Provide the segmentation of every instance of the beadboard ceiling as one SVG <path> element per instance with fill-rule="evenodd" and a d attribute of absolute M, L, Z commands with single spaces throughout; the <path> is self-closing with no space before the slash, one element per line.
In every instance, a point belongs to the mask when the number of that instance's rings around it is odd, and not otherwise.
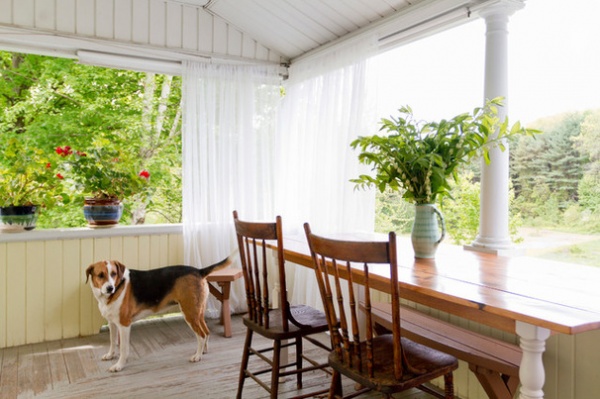
<path fill-rule="evenodd" d="M 339 39 L 372 23 L 377 22 L 421 1 L 420 0 L 256 0 L 187 0 L 188 3 L 200 4 L 209 12 L 221 18 L 246 33 L 265 46 L 274 50 L 289 59 L 293 59 L 318 47 Z"/>
<path fill-rule="evenodd" d="M 519 8 L 525 0 L 166 0 L 201 7 L 207 12 L 221 19 L 266 47 L 281 55 L 283 59 L 295 60 L 317 50 L 358 35 L 364 32 L 375 33 L 382 42 L 388 42 L 381 47 L 392 47 L 466 22 L 478 16 L 478 10 L 485 6 L 502 3 L 506 5 L 514 2 Z"/>
<path fill-rule="evenodd" d="M 82 56 L 104 57 L 104 62 L 98 61 L 100 65 L 117 63 L 109 57 L 136 56 L 144 65 L 149 60 L 175 62 L 178 66 L 182 60 L 202 58 L 235 62 L 263 62 L 288 64 L 324 50 L 328 51 L 344 41 L 367 36 L 377 38 L 382 51 L 463 23 L 478 17 L 478 11 L 489 6 L 523 5 L 524 0 L 52 0 L 0 0 L 0 49 L 83 59 Z M 130 68 L 131 59 L 123 62 Z M 166 67 L 157 66 L 161 71 Z"/>

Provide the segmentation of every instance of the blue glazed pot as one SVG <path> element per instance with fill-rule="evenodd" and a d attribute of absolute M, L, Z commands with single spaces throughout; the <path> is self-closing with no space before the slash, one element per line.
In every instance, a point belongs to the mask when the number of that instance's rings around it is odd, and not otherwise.
<path fill-rule="evenodd" d="M 85 219 L 87 220 L 89 227 L 111 227 L 118 224 L 123 212 L 123 206 L 119 200 L 86 198 L 84 201 L 84 205 L 83 210 Z"/>
<path fill-rule="evenodd" d="M 29 231 L 35 228 L 38 215 L 38 206 L 10 206 L 0 208 L 0 232 L 6 232 L 11 233 Z"/>
<path fill-rule="evenodd" d="M 416 258 L 434 258 L 438 246 L 445 236 L 445 224 L 443 216 L 437 208 L 435 204 L 419 204 L 415 206 L 415 217 L 411 235 L 412 244 Z"/>

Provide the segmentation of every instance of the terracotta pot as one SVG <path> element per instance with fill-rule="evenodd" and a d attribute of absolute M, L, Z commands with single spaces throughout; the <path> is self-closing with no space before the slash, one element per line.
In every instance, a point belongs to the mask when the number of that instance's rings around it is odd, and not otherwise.
<path fill-rule="evenodd" d="M 117 225 L 122 215 L 123 207 L 120 200 L 116 199 L 106 199 L 86 198 L 84 201 L 84 205 L 83 209 L 84 215 L 88 223 L 89 227 L 111 227 Z"/>

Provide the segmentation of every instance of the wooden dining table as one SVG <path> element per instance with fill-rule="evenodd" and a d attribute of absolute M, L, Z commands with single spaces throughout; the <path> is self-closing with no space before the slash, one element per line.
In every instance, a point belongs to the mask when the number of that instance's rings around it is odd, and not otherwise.
<path fill-rule="evenodd" d="M 498 256 L 494 254 L 464 249 L 460 246 L 440 245 L 434 259 L 419 259 L 414 257 L 409 238 L 401 237 L 398 241 L 398 257 L 400 293 L 402 298 L 453 314 L 482 324 L 518 335 L 520 346 L 523 352 L 519 373 L 521 384 L 519 399 L 538 399 L 544 397 L 543 389 L 545 374 L 542 358 L 548 337 L 553 333 L 574 334 L 600 329 L 600 291 L 597 286 L 600 279 L 600 268 L 565 263 L 525 256 Z M 291 236 L 284 239 L 284 254 L 286 261 L 313 268 L 313 264 L 305 236 Z M 370 268 L 372 288 L 390 293 L 389 266 Z M 377 241 L 387 239 L 387 235 L 364 233 L 331 235 L 331 238 Z M 361 283 L 361 272 L 357 271 L 353 277 L 355 282 Z"/>

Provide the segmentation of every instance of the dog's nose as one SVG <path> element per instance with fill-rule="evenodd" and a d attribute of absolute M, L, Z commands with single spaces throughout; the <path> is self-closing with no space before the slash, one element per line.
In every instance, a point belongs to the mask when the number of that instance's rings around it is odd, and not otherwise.
<path fill-rule="evenodd" d="M 114 288 L 112 285 L 106 287 L 106 292 L 109 294 L 113 292 Z"/>

